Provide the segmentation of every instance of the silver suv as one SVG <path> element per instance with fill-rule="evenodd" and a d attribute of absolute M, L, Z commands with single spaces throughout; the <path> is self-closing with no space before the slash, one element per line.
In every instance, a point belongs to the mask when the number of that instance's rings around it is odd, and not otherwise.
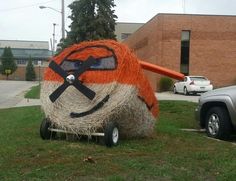
<path fill-rule="evenodd" d="M 199 121 L 201 128 L 205 128 L 208 136 L 211 137 L 219 139 L 227 139 L 230 135 L 236 128 L 236 86 L 229 86 L 231 87 L 227 87 L 213 90 L 203 94 L 200 97 L 198 106 L 195 111 L 196 119 Z"/>

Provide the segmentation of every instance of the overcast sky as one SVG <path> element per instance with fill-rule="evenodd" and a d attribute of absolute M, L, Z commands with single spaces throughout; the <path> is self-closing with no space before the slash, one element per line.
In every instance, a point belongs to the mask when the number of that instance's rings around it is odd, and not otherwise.
<path fill-rule="evenodd" d="M 56 30 L 56 39 L 59 40 L 61 36 L 61 13 L 48 9 L 39 9 L 39 6 L 42 5 L 54 8 L 60 11 L 61 9 L 61 0 L 0 0 L 0 40 L 31 40 L 48 41 L 52 38 L 53 28 L 53 23 L 57 23 Z M 232 15 L 236 15 L 236 0 L 115 0 L 116 7 L 115 8 L 115 13 L 118 17 L 117 22 L 138 22 L 145 23 L 158 13 L 175 13 L 198 14 L 211 14 Z M 70 25 L 70 20 L 67 18 L 70 14 L 70 10 L 67 6 L 74 1 L 72 0 L 65 0 L 65 15 L 66 26 Z M 69 31 L 68 27 L 65 28 Z"/>

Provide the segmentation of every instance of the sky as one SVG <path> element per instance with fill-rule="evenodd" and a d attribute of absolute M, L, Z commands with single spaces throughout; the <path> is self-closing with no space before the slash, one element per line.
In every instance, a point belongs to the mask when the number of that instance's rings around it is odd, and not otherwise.
<path fill-rule="evenodd" d="M 61 35 L 61 13 L 48 8 L 46 9 L 40 9 L 39 6 L 45 6 L 53 8 L 61 12 L 61 0 L 0 0 L 0 40 L 22 40 L 45 41 L 50 41 L 53 33 L 53 23 L 56 23 L 55 30 L 56 40 L 60 41 Z M 116 5 L 115 9 L 115 13 L 118 17 L 117 22 L 131 22 L 144 23 L 148 21 L 158 13 L 205 14 L 236 15 L 236 0 L 114 0 Z M 65 16 L 66 30 L 69 30 L 70 20 L 68 17 L 70 14 L 70 10 L 67 6 L 75 0 L 65 0 Z"/>

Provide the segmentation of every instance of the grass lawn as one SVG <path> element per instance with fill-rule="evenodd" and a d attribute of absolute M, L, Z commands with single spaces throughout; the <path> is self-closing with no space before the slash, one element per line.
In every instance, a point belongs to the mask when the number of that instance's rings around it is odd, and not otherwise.
<path fill-rule="evenodd" d="M 40 85 L 36 85 L 38 86 L 33 86 L 25 95 L 24 97 L 26 98 L 33 99 L 39 99 L 40 97 Z"/>
<path fill-rule="evenodd" d="M 234 180 L 236 177 L 236 146 L 229 142 L 224 142 L 207 139 L 204 133 L 197 133 L 181 131 L 180 128 L 198 128 L 197 124 L 194 118 L 194 113 L 195 103 L 176 101 L 160 101 L 160 117 L 156 125 L 156 135 L 153 139 L 126 140 L 122 140 L 118 146 L 113 148 L 109 148 L 92 142 L 82 141 L 74 141 L 58 140 L 42 141 L 39 135 L 39 128 L 43 115 L 39 107 L 34 107 L 7 109 L 0 109 L 0 123 L 1 127 L 0 136 L 0 180 L 79 180 L 144 180 L 212 180 Z M 84 162 L 84 159 L 90 155 L 95 161 L 95 163 Z"/>

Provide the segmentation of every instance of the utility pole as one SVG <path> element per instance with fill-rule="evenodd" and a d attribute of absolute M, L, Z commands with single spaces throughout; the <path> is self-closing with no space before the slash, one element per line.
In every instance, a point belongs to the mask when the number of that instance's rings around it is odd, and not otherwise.
<path fill-rule="evenodd" d="M 65 11 L 64 4 L 64 0 L 62 0 L 61 3 L 61 11 L 58 10 L 54 8 L 46 6 L 39 6 L 40 9 L 43 9 L 48 8 L 57 12 L 61 13 L 61 23 L 62 21 L 61 25 L 63 25 L 61 27 L 62 39 L 65 39 Z"/>
<path fill-rule="evenodd" d="M 61 7 L 62 5 L 61 9 L 62 21 L 62 39 L 65 39 L 65 13 L 64 4 L 64 0 L 61 1 Z"/>
<path fill-rule="evenodd" d="M 53 23 L 53 34 L 52 47 L 52 53 L 54 56 L 55 48 L 55 29 L 56 23 Z"/>

